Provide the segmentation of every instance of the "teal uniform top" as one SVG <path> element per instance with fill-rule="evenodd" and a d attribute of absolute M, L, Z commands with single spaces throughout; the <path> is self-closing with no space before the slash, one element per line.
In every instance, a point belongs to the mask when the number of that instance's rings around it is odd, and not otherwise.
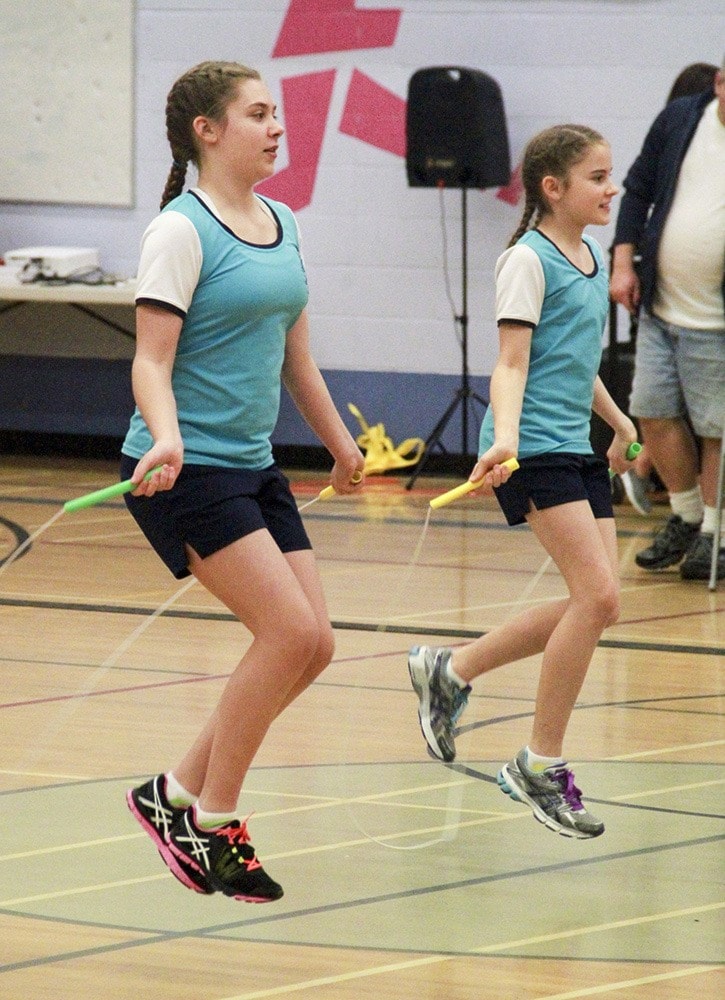
<path fill-rule="evenodd" d="M 594 384 L 600 366 L 603 334 L 609 310 L 609 282 L 601 248 L 595 240 L 584 234 L 583 239 L 592 254 L 592 270 L 587 274 L 570 262 L 551 240 L 537 230 L 530 230 L 500 257 L 496 266 L 496 303 L 497 322 L 509 321 L 532 327 L 531 353 L 520 421 L 519 458 L 548 453 L 591 454 L 590 429 Z M 488 407 L 480 430 L 479 455 L 492 446 L 494 438 L 494 409 Z"/>
<path fill-rule="evenodd" d="M 261 204 L 276 222 L 278 237 L 272 245 L 254 245 L 239 238 L 220 220 L 208 196 L 199 190 L 187 191 L 169 203 L 144 233 L 137 285 L 136 304 L 151 304 L 174 312 L 184 319 L 171 375 L 186 463 L 259 470 L 273 464 L 270 437 L 278 419 L 286 337 L 308 302 L 308 288 L 296 222 L 290 209 L 280 202 L 259 198 Z M 154 444 L 150 433 L 137 407 L 121 451 L 138 459 Z"/>

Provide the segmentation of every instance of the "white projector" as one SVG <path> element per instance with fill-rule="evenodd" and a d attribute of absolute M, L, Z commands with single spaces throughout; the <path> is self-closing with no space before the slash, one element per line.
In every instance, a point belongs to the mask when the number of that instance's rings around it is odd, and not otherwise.
<path fill-rule="evenodd" d="M 99 253 L 97 249 L 56 246 L 38 246 L 9 251 L 3 254 L 6 266 L 17 272 L 21 271 L 27 265 L 33 264 L 46 277 L 66 278 L 78 271 L 100 267 Z"/>

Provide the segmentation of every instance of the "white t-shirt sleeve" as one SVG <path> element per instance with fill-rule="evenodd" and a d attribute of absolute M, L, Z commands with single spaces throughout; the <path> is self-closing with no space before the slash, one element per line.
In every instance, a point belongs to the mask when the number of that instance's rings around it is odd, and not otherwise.
<path fill-rule="evenodd" d="M 545 278 L 540 258 L 532 248 L 525 244 L 516 244 L 504 252 L 498 259 L 495 270 L 496 294 L 496 323 L 507 321 L 519 323 L 535 327 L 539 323 L 545 292 Z"/>
<path fill-rule="evenodd" d="M 179 212 L 169 211 L 158 215 L 147 228 L 142 238 L 135 298 L 137 302 L 166 306 L 185 317 L 200 275 L 202 260 L 202 252 L 198 233 L 190 220 Z"/>

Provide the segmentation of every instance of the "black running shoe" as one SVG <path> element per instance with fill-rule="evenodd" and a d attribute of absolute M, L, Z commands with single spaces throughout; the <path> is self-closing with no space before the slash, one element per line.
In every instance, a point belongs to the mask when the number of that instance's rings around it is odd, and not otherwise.
<path fill-rule="evenodd" d="M 235 820 L 219 829 L 205 830 L 196 826 L 194 809 L 190 806 L 175 822 L 170 832 L 168 846 L 178 860 L 195 869 L 205 877 L 209 884 L 226 895 L 239 900 L 258 903 L 271 902 L 282 897 L 284 889 L 267 875 L 258 859 L 249 839 L 246 823 Z"/>
<path fill-rule="evenodd" d="M 181 858 L 177 858 L 169 849 L 168 838 L 171 827 L 184 813 L 185 809 L 172 806 L 165 794 L 166 775 L 162 774 L 154 777 L 144 784 L 127 792 L 127 804 L 132 813 L 142 827 L 149 835 L 156 846 L 163 860 L 174 876 L 187 887 L 199 893 L 211 894 L 215 891 L 204 874 Z"/>
<path fill-rule="evenodd" d="M 686 555 L 679 568 L 681 579 L 694 580 L 709 580 L 712 569 L 712 564 L 714 537 L 712 533 L 700 532 L 694 539 Z M 716 579 L 725 579 L 725 547 L 720 547 L 716 560 Z"/>
<path fill-rule="evenodd" d="M 680 562 L 685 555 L 700 530 L 700 525 L 686 523 L 677 515 L 672 515 L 661 529 L 656 533 L 650 546 L 635 555 L 635 561 L 637 565 L 648 570 L 663 569 Z"/>

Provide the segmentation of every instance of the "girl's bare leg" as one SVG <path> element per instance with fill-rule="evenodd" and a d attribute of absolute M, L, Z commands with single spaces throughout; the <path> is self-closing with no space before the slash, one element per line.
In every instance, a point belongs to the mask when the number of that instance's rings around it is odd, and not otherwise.
<path fill-rule="evenodd" d="M 587 502 L 581 501 L 531 513 L 528 520 L 538 539 L 557 564 L 570 592 L 568 605 L 545 647 L 541 668 L 530 747 L 538 754 L 551 757 L 561 757 L 566 729 L 596 646 L 604 629 L 617 620 L 619 613 L 619 589 L 615 524 L 613 519 L 595 519 Z"/>
<path fill-rule="evenodd" d="M 528 518 L 533 531 L 562 574 L 570 592 L 570 597 L 530 608 L 473 642 L 454 651 L 454 670 L 461 679 L 469 683 L 482 674 L 501 665 L 544 652 L 531 745 L 542 756 L 561 756 L 564 734 L 594 650 L 604 628 L 617 619 L 619 590 L 615 526 L 613 519 L 594 519 L 588 503 L 581 501 L 531 513 Z"/>
<path fill-rule="evenodd" d="M 317 650 L 304 671 L 291 687 L 278 710 L 278 715 L 300 694 L 308 687 L 329 663 L 334 652 L 334 636 L 329 621 L 325 597 L 314 556 L 311 550 L 287 553 L 285 557 L 304 591 L 316 616 L 320 630 L 320 639 Z M 218 717 L 218 708 L 215 708 L 198 737 L 181 762 L 174 770 L 174 774 L 187 790 L 198 796 L 204 784 Z"/>
<path fill-rule="evenodd" d="M 257 531 L 203 560 L 190 552 L 190 568 L 199 581 L 235 614 L 255 637 L 226 684 L 218 705 L 194 745 L 173 773 L 183 786 L 199 795 L 201 807 L 210 812 L 235 812 L 243 779 L 270 725 L 279 712 L 310 683 L 329 662 L 333 651 L 332 633 L 326 613 L 322 589 L 311 551 L 282 555 L 267 531 Z"/>
<path fill-rule="evenodd" d="M 542 652 L 569 604 L 569 599 L 562 599 L 529 608 L 521 612 L 514 618 L 464 646 L 454 648 L 454 669 L 457 676 L 469 683 L 482 674 L 498 667 Z"/>

